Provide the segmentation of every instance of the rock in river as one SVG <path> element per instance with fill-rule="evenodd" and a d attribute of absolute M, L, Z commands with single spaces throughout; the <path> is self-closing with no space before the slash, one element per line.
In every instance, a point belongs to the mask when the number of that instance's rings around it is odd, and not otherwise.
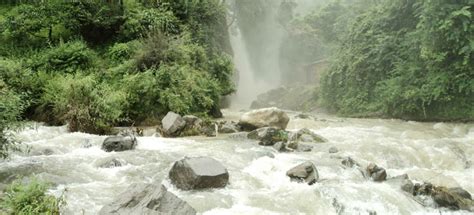
<path fill-rule="evenodd" d="M 258 140 L 260 145 L 269 146 L 273 145 L 278 142 L 286 142 L 287 140 L 287 132 L 283 130 L 271 127 L 263 127 L 265 128 L 260 128 L 248 133 L 247 137 L 250 139 Z"/>
<path fill-rule="evenodd" d="M 177 187 L 184 190 L 200 189 L 213 188 L 220 188 L 226 186 L 229 180 L 229 174 L 227 170 L 221 163 L 214 159 L 209 157 L 197 157 L 187 158 L 187 157 L 183 159 L 175 162 L 171 169 L 169 173 L 169 177 L 172 183 Z"/>
<path fill-rule="evenodd" d="M 291 179 L 292 180 L 300 182 L 304 182 L 310 185 L 314 184 L 319 178 L 318 172 L 316 168 L 312 162 L 307 161 L 297 166 L 296 166 L 289 170 L 286 173 Z"/>
<path fill-rule="evenodd" d="M 179 136 L 179 133 L 185 128 L 186 124 L 186 122 L 180 115 L 170 111 L 167 114 L 162 120 L 162 125 L 164 134 L 165 134 L 172 137 Z"/>
<path fill-rule="evenodd" d="M 134 149 L 137 144 L 137 140 L 135 136 L 131 135 L 126 135 L 128 136 L 115 136 L 107 137 L 104 141 L 102 145 L 102 149 L 107 152 L 116 151 L 123 151 L 130 150 Z"/>
<path fill-rule="evenodd" d="M 376 164 L 371 163 L 367 166 L 366 170 L 368 178 L 369 177 L 374 181 L 382 181 L 386 180 L 387 176 L 386 170 L 383 168 L 377 166 Z"/>
<path fill-rule="evenodd" d="M 156 214 L 179 215 L 193 215 L 197 213 L 190 205 L 176 196 L 172 193 L 167 191 L 166 187 L 160 184 L 142 184 L 144 185 L 134 184 L 129 187 L 126 192 L 121 194 L 111 203 L 102 208 L 99 213 L 101 215 L 127 215 L 132 214 L 149 215 Z"/>
<path fill-rule="evenodd" d="M 286 129 L 289 119 L 288 115 L 283 111 L 277 108 L 267 108 L 255 110 L 245 113 L 241 117 L 239 121 L 239 125 L 245 130 L 249 131 L 260 128 L 265 127 L 274 127 L 280 129 Z"/>

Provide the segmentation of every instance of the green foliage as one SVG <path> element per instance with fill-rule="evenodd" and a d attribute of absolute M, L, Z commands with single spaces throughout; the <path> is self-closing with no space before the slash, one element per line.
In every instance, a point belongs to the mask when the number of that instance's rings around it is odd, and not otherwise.
<path fill-rule="evenodd" d="M 56 125 L 68 123 L 70 131 L 79 131 L 102 134 L 109 132 L 113 126 L 155 121 L 171 110 L 180 113 L 204 114 L 217 108 L 220 96 L 233 92 L 231 81 L 233 66 L 230 59 L 224 52 L 230 53 L 226 21 L 226 7 L 219 0 L 195 1 L 127 1 L 49 1 L 45 2 L 25 1 L 0 6 L 0 11 L 7 11 L 0 15 L 0 60 L 0 77 L 9 87 L 8 92 L 20 96 L 25 102 L 24 108 L 18 109 L 18 115 L 27 119 L 45 121 L 50 124 Z"/>
<path fill-rule="evenodd" d="M 50 48 L 52 49 L 45 50 L 35 58 L 32 59 L 31 66 L 34 70 L 41 70 L 51 72 L 74 73 L 72 72 L 86 70 L 96 65 L 97 58 L 96 54 L 93 50 L 89 49 L 85 43 L 81 41 L 74 41 L 66 43 L 61 43 L 56 47 Z"/>
<path fill-rule="evenodd" d="M 160 99 L 160 103 L 164 106 L 165 110 L 173 110 L 180 114 L 197 113 L 205 113 L 212 108 L 214 102 L 218 101 L 220 94 L 219 86 L 215 80 L 210 77 L 207 73 L 195 69 L 187 65 L 174 65 L 172 66 L 162 66 L 157 72 L 157 81 L 158 85 L 161 89 L 159 93 Z"/>
<path fill-rule="evenodd" d="M 423 120 L 474 120 L 474 112 L 470 104 L 474 103 L 474 63 L 472 55 L 474 48 L 472 44 L 474 32 L 474 25 L 472 21 L 473 5 L 465 1 L 452 2 L 434 1 L 387 1 L 380 4 L 360 16 L 350 25 L 350 29 L 337 52 L 331 67 L 322 81 L 322 96 L 326 105 L 342 114 L 351 115 L 378 115 Z"/>
<path fill-rule="evenodd" d="M 12 91 L 0 78 L 0 159 L 8 157 L 8 152 L 13 149 L 16 149 L 16 143 L 9 135 L 7 130 L 13 128 L 14 124 L 20 119 L 20 115 L 24 109 L 27 104 L 23 99 L 21 95 Z"/>
<path fill-rule="evenodd" d="M 110 60 L 116 63 L 121 63 L 119 62 L 125 61 L 131 58 L 136 52 L 139 46 L 138 41 L 130 41 L 132 42 L 124 43 L 116 43 L 108 49 L 108 51 L 107 55 Z"/>
<path fill-rule="evenodd" d="M 65 204 L 64 200 L 61 198 L 57 198 L 53 196 L 46 193 L 49 186 L 45 183 L 39 181 L 35 179 L 26 184 L 19 181 L 15 181 L 7 188 L 0 204 L 0 212 L 3 212 L 7 214 L 24 215 L 37 214 L 60 215 L 60 207 Z"/>
<path fill-rule="evenodd" d="M 121 91 L 113 88 L 106 83 L 99 82 L 95 75 L 83 75 L 78 73 L 64 76 L 59 76 L 49 81 L 45 87 L 45 91 L 42 97 L 42 103 L 44 112 L 51 107 L 57 119 L 68 121 L 69 131 L 79 131 L 98 134 L 104 134 L 110 132 L 111 126 L 121 120 L 122 110 L 126 103 L 126 95 Z"/>

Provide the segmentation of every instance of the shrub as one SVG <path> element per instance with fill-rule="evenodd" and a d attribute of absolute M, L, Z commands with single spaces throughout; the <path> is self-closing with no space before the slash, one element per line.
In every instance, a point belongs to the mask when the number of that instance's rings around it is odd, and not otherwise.
<path fill-rule="evenodd" d="M 48 185 L 33 178 L 28 184 L 25 184 L 20 181 L 15 181 L 6 189 L 5 194 L 0 205 L 0 212 L 4 212 L 8 214 L 28 215 L 33 214 L 37 214 L 60 215 L 60 207 L 66 202 L 61 198 L 57 198 L 53 196 L 46 194 L 48 187 Z"/>
<path fill-rule="evenodd" d="M 138 46 L 139 46 L 138 41 L 130 41 L 132 42 L 124 43 L 116 43 L 108 49 L 108 51 L 107 56 L 115 63 L 120 63 L 129 59 L 134 55 L 137 50 Z"/>
<path fill-rule="evenodd" d="M 95 75 L 83 75 L 79 73 L 74 75 L 58 76 L 50 81 L 45 87 L 45 91 L 42 97 L 42 105 L 45 110 L 50 107 L 58 119 L 67 122 L 70 131 L 78 131 L 90 133 L 101 134 L 110 133 L 112 125 L 121 120 L 122 110 L 126 103 L 126 96 L 121 90 L 113 89 L 109 84 L 99 82 Z"/>
<path fill-rule="evenodd" d="M 134 58 L 138 68 L 142 70 L 145 70 L 154 66 L 160 66 L 161 62 L 165 60 L 165 53 L 169 46 L 168 44 L 169 42 L 168 38 L 162 33 L 158 31 L 149 34 L 149 36 L 143 40 L 141 44 L 137 53 Z"/>
<path fill-rule="evenodd" d="M 0 158 L 5 158 L 8 156 L 8 152 L 12 149 L 16 149 L 16 143 L 6 132 L 6 130 L 12 128 L 13 125 L 19 120 L 20 116 L 26 105 L 26 103 L 23 99 L 22 96 L 14 92 L 0 79 Z"/>
<path fill-rule="evenodd" d="M 197 70 L 189 65 L 176 65 L 168 66 L 164 65 L 155 73 L 160 91 L 160 102 L 164 107 L 165 110 L 172 110 L 180 114 L 199 113 L 207 113 L 219 100 L 221 90 L 218 84 L 217 80 L 213 79 L 207 72 Z"/>
<path fill-rule="evenodd" d="M 36 70 L 43 70 L 51 72 L 55 72 L 72 73 L 76 71 L 85 70 L 94 67 L 97 59 L 97 56 L 95 52 L 87 47 L 87 45 L 82 41 L 72 41 L 74 42 L 62 43 L 57 46 L 45 51 L 30 62 L 32 68 Z"/>

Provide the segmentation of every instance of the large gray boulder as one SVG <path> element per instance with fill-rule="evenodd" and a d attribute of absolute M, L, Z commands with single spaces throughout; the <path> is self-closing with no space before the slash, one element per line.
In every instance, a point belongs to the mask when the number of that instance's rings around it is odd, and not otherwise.
<path fill-rule="evenodd" d="M 107 137 L 102 144 L 102 149 L 107 152 L 115 151 L 119 152 L 120 151 L 132 150 L 136 147 L 137 143 L 137 140 L 135 136 L 131 135 L 126 135 L 128 136 L 115 136 Z"/>
<path fill-rule="evenodd" d="M 213 188 L 221 188 L 226 186 L 229 180 L 229 174 L 226 168 L 218 161 L 212 158 L 208 157 L 195 157 L 189 158 L 187 157 L 183 159 L 175 162 L 171 169 L 169 173 L 169 177 L 172 183 L 177 187 L 184 190 L 200 189 Z"/>
<path fill-rule="evenodd" d="M 292 181 L 303 182 L 304 182 L 310 185 L 314 184 L 319 178 L 318 172 L 315 166 L 312 162 L 308 161 L 298 165 L 287 171 L 287 175 Z"/>
<path fill-rule="evenodd" d="M 99 213 L 101 215 L 128 215 L 132 214 L 149 215 L 156 214 L 179 215 L 193 215 L 197 213 L 190 205 L 176 196 L 172 193 L 167 191 L 166 187 L 160 184 L 133 184 L 125 192 L 121 194 L 112 202 L 104 206 Z"/>
<path fill-rule="evenodd" d="M 259 141 L 259 145 L 270 146 L 271 146 L 278 142 L 286 142 L 287 140 L 287 132 L 283 130 L 272 127 L 263 127 L 265 128 L 260 128 L 248 133 L 247 137 L 250 139 L 257 140 Z"/>
<path fill-rule="evenodd" d="M 286 129 L 287 125 L 288 125 L 289 119 L 288 115 L 283 111 L 277 108 L 273 107 L 271 108 L 267 108 L 255 110 L 245 113 L 241 117 L 239 121 L 239 125 L 245 130 L 249 131 L 260 128 L 265 127 L 274 127 L 280 129 Z"/>
<path fill-rule="evenodd" d="M 167 114 L 162 120 L 162 131 L 163 131 L 165 135 L 173 137 L 175 136 L 179 136 L 179 133 L 185 128 L 186 124 L 186 122 L 180 115 L 170 111 Z"/>

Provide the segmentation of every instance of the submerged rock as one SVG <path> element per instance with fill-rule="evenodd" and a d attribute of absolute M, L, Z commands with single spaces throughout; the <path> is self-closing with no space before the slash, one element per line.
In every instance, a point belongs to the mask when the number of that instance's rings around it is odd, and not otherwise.
<path fill-rule="evenodd" d="M 359 167 L 360 165 L 354 160 L 350 157 L 346 157 L 348 158 L 344 158 L 341 162 L 341 164 L 347 167 L 351 168 L 355 166 Z"/>
<path fill-rule="evenodd" d="M 330 147 L 328 151 L 329 153 L 333 154 L 339 152 L 339 150 L 335 147 Z"/>
<path fill-rule="evenodd" d="M 318 172 L 315 166 L 312 162 L 308 161 L 298 165 L 287 171 L 286 175 L 293 181 L 302 182 L 304 182 L 310 185 L 314 184 L 319 178 Z"/>
<path fill-rule="evenodd" d="M 185 128 L 186 124 L 186 122 L 180 115 L 170 111 L 167 114 L 162 120 L 162 131 L 168 136 L 174 137 L 179 136 L 180 132 Z"/>
<path fill-rule="evenodd" d="M 277 108 L 267 108 L 255 110 L 245 113 L 241 117 L 238 124 L 245 130 L 249 131 L 260 128 L 265 127 L 274 127 L 280 129 L 286 129 L 289 119 L 288 115 L 283 111 Z"/>
<path fill-rule="evenodd" d="M 213 188 L 219 188 L 224 187 L 227 185 L 229 178 L 229 174 L 227 170 L 221 163 L 214 159 L 209 157 L 194 157 L 192 158 L 185 158 L 181 160 L 175 162 L 171 169 L 169 173 L 169 177 L 172 183 L 177 187 L 184 190 L 200 189 Z"/>
<path fill-rule="evenodd" d="M 378 182 L 386 180 L 387 174 L 385 169 L 377 166 L 376 164 L 371 163 L 367 166 L 366 170 L 368 178 L 369 176 L 373 181 L 377 181 Z"/>
<path fill-rule="evenodd" d="M 250 139 L 258 140 L 260 145 L 269 146 L 271 146 L 278 142 L 286 142 L 287 140 L 287 132 L 283 130 L 272 127 L 263 127 L 265 128 L 260 128 L 248 133 L 247 137 Z"/>
<path fill-rule="evenodd" d="M 113 158 L 111 159 L 107 159 L 99 162 L 97 165 L 100 168 L 113 168 L 123 166 L 125 163 L 126 162 L 122 160 L 117 158 Z"/>
<path fill-rule="evenodd" d="M 107 137 L 102 144 L 102 149 L 107 152 L 118 151 L 116 152 L 122 151 L 131 150 L 135 148 L 137 144 L 137 140 L 136 137 L 132 135 L 127 135 L 129 136 L 115 136 Z"/>
<path fill-rule="evenodd" d="M 142 185 L 134 184 L 128 188 L 125 192 L 121 194 L 111 203 L 104 206 L 99 213 L 101 215 L 125 215 L 134 214 L 147 215 L 158 214 L 181 215 L 193 215 L 197 213 L 190 205 L 176 196 L 172 193 L 167 191 L 167 189 L 163 185 L 147 184 Z"/>

